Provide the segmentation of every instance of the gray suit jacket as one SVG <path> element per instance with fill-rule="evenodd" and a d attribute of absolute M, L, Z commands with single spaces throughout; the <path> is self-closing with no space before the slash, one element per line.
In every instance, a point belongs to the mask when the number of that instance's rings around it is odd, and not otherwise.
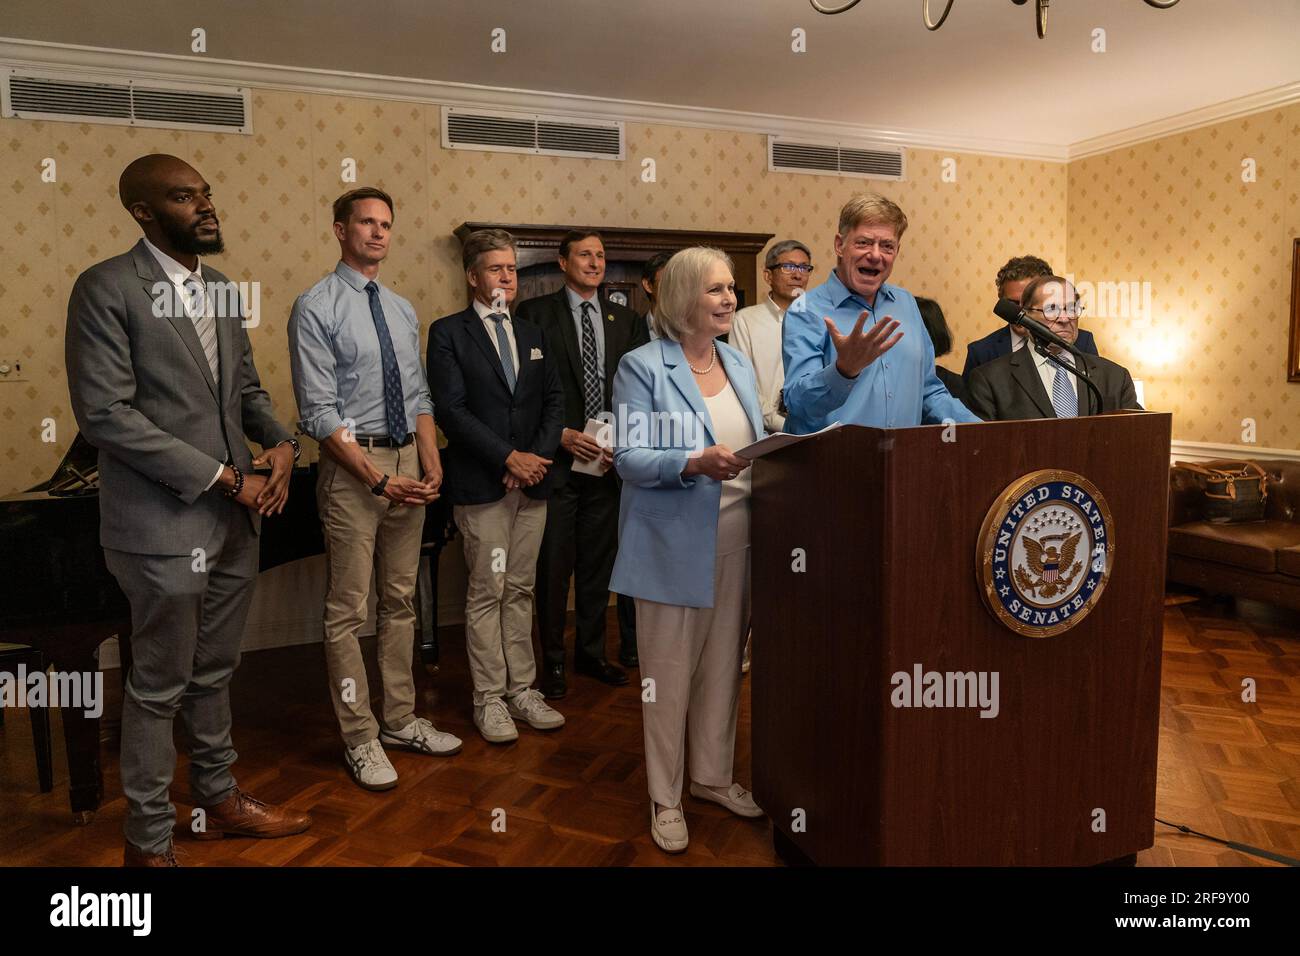
<path fill-rule="evenodd" d="M 987 421 L 1055 418 L 1056 414 L 1027 346 L 972 369 L 968 383 L 971 410 Z M 1104 358 L 1086 355 L 1084 370 L 1098 387 L 1103 399 L 1103 409 L 1096 409 L 1096 399 L 1086 385 L 1077 379 L 1074 383 L 1078 396 L 1080 415 L 1095 414 L 1101 411 L 1139 408 L 1132 379 L 1125 368 Z"/>
<path fill-rule="evenodd" d="M 236 318 L 216 319 L 222 387 L 215 384 L 192 321 L 186 316 L 160 263 L 140 240 L 130 251 L 92 266 L 78 277 L 69 300 L 65 349 L 72 408 L 83 435 L 99 450 L 101 543 L 105 548 L 143 554 L 186 555 L 205 545 L 219 518 L 236 506 L 247 513 L 255 534 L 260 528 L 259 516 L 213 491 L 204 492 L 221 462 L 231 462 L 247 473 L 252 463 L 244 434 L 267 449 L 292 436 L 274 417 L 270 398 L 260 384 L 246 331 Z M 163 318 L 154 315 L 154 301 L 160 289 L 171 298 Z M 204 264 L 205 282 L 227 282 L 226 277 Z"/>

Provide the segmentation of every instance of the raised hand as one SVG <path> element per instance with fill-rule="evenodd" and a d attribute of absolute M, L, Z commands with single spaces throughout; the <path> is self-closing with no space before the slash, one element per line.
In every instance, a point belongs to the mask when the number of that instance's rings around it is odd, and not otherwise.
<path fill-rule="evenodd" d="M 864 333 L 863 327 L 870 314 L 862 311 L 852 331 L 847 335 L 841 334 L 830 317 L 823 317 L 837 355 L 836 368 L 846 378 L 855 378 L 864 369 L 899 342 L 903 336 L 903 332 L 894 333 L 900 323 L 889 316 L 885 316 Z"/>

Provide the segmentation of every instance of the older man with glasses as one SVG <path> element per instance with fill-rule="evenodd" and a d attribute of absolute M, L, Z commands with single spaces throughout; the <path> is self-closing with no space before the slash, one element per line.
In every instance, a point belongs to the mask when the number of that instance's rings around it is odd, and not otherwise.
<path fill-rule="evenodd" d="M 735 317 L 728 342 L 749 358 L 754 366 L 765 427 L 772 432 L 784 431 L 785 417 L 781 396 L 784 380 L 782 352 L 782 327 L 785 314 L 793 302 L 807 290 L 813 268 L 809 248 L 798 240 L 788 239 L 777 242 L 769 248 L 765 258 L 764 277 L 770 288 L 766 301 L 740 310 Z"/>
<path fill-rule="evenodd" d="M 1027 345 L 973 369 L 969 381 L 971 409 L 988 421 L 1073 417 L 1120 409 L 1140 409 L 1129 372 L 1114 362 L 1085 354 L 1082 360 L 1056 346 L 1048 347 L 1059 360 L 1077 367 L 1081 360 L 1085 371 L 1101 393 L 1102 405 L 1100 409 L 1089 389 L 1070 372 L 1050 359 L 1048 350 L 1036 345 Z M 1032 279 L 1022 291 L 1022 307 L 1068 343 L 1075 344 L 1079 336 L 1078 321 L 1084 310 L 1070 281 L 1050 274 Z"/>

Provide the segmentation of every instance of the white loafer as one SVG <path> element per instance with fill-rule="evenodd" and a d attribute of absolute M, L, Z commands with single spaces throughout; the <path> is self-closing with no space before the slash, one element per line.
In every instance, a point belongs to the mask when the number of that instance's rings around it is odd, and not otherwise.
<path fill-rule="evenodd" d="M 689 789 L 692 796 L 719 804 L 739 816 L 750 818 L 762 817 L 764 813 L 754 800 L 751 793 L 737 783 L 733 783 L 725 793 L 719 793 L 709 787 L 692 782 Z"/>
<path fill-rule="evenodd" d="M 650 804 L 651 834 L 654 841 L 663 851 L 670 853 L 681 853 L 687 848 L 689 840 L 686 824 L 680 807 L 657 810 L 653 799 Z"/>

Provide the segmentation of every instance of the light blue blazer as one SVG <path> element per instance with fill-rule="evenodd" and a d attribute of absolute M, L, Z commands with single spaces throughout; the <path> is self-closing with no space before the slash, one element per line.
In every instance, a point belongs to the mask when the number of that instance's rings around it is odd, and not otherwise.
<path fill-rule="evenodd" d="M 610 586 L 611 591 L 658 602 L 689 607 L 713 607 L 717 529 L 722 483 L 702 475 L 682 478 L 690 453 L 717 444 L 709 414 L 679 342 L 659 338 L 623 355 L 612 387 L 615 416 L 615 467 L 623 481 L 620 504 L 619 545 Z M 765 434 L 753 368 L 741 351 L 718 341 L 718 356 L 758 438 Z"/>

